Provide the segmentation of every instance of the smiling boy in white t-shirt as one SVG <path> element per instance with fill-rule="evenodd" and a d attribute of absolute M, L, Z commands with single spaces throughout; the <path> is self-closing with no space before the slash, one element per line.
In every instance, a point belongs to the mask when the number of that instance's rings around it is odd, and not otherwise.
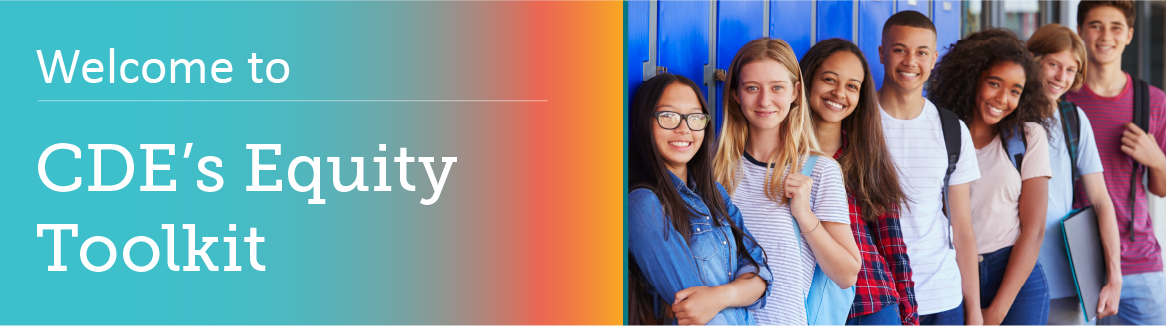
<path fill-rule="evenodd" d="M 937 61 L 936 30 L 930 19 L 916 11 L 902 11 L 889 18 L 883 28 L 879 57 L 885 71 L 884 83 L 878 94 L 884 132 L 888 148 L 900 172 L 900 182 L 910 201 L 904 204 L 910 209 L 900 211 L 903 234 L 911 261 L 921 324 L 981 324 L 976 242 L 970 219 L 969 182 L 981 178 L 969 131 L 963 122 L 959 122 L 961 155 L 948 183 L 948 203 L 951 213 L 950 220 L 944 215 L 943 186 L 948 164 L 947 153 L 938 108 L 922 96 L 923 87 Z"/>

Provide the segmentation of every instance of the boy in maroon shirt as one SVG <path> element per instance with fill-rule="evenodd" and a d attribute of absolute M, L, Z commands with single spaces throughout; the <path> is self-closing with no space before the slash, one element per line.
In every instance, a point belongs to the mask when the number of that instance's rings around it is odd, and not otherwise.
<path fill-rule="evenodd" d="M 1086 45 L 1090 67 L 1083 87 L 1078 91 L 1066 94 L 1066 98 L 1080 106 L 1092 123 L 1105 174 L 1105 180 L 1114 205 L 1121 239 L 1121 289 L 1117 315 L 1102 318 L 1098 324 L 1166 324 L 1166 276 L 1163 272 L 1161 248 L 1154 233 L 1151 219 L 1147 207 L 1147 191 L 1157 196 L 1166 195 L 1166 158 L 1158 144 L 1166 142 L 1166 93 L 1150 85 L 1145 95 L 1149 103 L 1148 129 L 1144 131 L 1133 123 L 1136 81 L 1121 69 L 1121 55 L 1133 37 L 1134 10 L 1132 1 L 1082 1 L 1078 8 L 1078 33 Z M 1139 163 L 1148 174 L 1148 186 L 1141 182 L 1130 182 L 1134 175 L 1134 162 Z M 1133 205 L 1131 205 L 1131 183 L 1133 187 Z"/>

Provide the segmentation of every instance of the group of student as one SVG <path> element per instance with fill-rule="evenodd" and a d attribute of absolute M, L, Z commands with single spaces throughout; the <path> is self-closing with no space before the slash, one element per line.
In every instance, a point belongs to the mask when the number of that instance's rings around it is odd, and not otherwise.
<path fill-rule="evenodd" d="M 632 324 L 821 324 L 820 309 L 806 307 L 813 283 L 823 276 L 839 289 L 853 289 L 845 324 L 1086 324 L 1082 309 L 1096 309 L 1102 324 L 1166 324 L 1166 275 L 1147 209 L 1146 192 L 1166 196 L 1166 156 L 1158 145 L 1166 142 L 1166 93 L 1120 71 L 1123 48 L 1132 41 L 1133 5 L 1128 1 L 1080 2 L 1077 31 L 1054 23 L 1042 27 L 1025 42 L 1006 29 L 976 32 L 955 43 L 939 58 L 934 24 L 915 10 L 896 13 L 884 24 L 878 57 L 885 70 L 884 84 L 877 92 L 864 54 L 851 42 L 835 38 L 816 43 L 799 61 L 786 41 L 764 38 L 748 42 L 736 53 L 725 75 L 724 116 L 717 136 L 699 86 L 684 76 L 662 73 L 643 83 L 630 105 L 628 182 L 629 320 Z M 1089 205 L 1096 211 L 1108 276 L 1097 307 L 1084 307 L 1078 300 L 1059 221 L 1074 209 Z M 1148 129 L 1129 122 L 1140 102 L 1148 102 Z M 1141 173 L 1148 173 L 1148 185 L 1141 184 Z"/>

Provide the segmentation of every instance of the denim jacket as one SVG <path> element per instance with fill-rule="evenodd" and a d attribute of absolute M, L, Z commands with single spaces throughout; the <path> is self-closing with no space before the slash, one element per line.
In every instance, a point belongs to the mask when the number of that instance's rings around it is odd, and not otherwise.
<path fill-rule="evenodd" d="M 692 242 L 687 242 L 664 215 L 663 206 L 655 193 L 647 189 L 636 189 L 629 194 L 629 251 L 650 285 L 648 290 L 657 309 L 675 300 L 675 294 L 681 290 L 696 286 L 721 286 L 729 283 L 741 275 L 754 272 L 766 282 L 766 292 L 749 307 L 731 307 L 723 310 L 707 324 L 727 324 L 750 325 L 755 324 L 752 314 L 747 310 L 757 310 L 764 307 L 773 277 L 764 260 L 761 248 L 752 241 L 744 241 L 747 251 L 762 268 L 760 270 L 739 253 L 729 225 L 715 227 L 708 209 L 697 192 L 684 185 L 678 177 L 670 173 L 672 183 L 686 204 L 698 214 L 698 218 L 691 220 Z M 726 190 L 718 182 L 717 187 L 720 198 L 726 205 L 729 221 L 748 234 L 745 229 L 740 211 L 730 200 Z M 662 316 L 664 311 L 656 311 L 656 316 Z"/>

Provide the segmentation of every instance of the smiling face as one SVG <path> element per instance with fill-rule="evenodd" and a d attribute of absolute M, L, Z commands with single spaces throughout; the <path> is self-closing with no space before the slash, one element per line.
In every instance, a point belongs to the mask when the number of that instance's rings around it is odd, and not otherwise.
<path fill-rule="evenodd" d="M 1127 23 L 1125 16 L 1119 9 L 1109 6 L 1098 6 L 1088 12 L 1078 28 L 1078 32 L 1086 46 L 1090 62 L 1100 65 L 1116 62 L 1120 60 L 1125 47 L 1132 41 L 1133 30 Z"/>
<path fill-rule="evenodd" d="M 1066 50 L 1061 52 L 1044 55 L 1041 59 L 1041 64 L 1045 82 L 1050 98 L 1055 102 L 1065 93 L 1066 93 L 1074 82 L 1079 68 L 1078 61 L 1076 57 L 1071 50 Z"/>
<path fill-rule="evenodd" d="M 1013 62 L 999 62 L 982 73 L 977 88 L 976 103 L 977 109 L 973 112 L 976 118 L 989 125 L 994 125 L 1013 112 L 1017 108 L 1026 80 L 1025 70 L 1022 66 Z"/>
<path fill-rule="evenodd" d="M 808 97 L 809 107 L 823 120 L 829 122 L 840 122 L 854 111 L 860 98 L 860 91 L 865 75 L 861 62 L 855 54 L 847 51 L 840 51 L 832 54 L 818 67 L 810 81 L 811 87 Z"/>
<path fill-rule="evenodd" d="M 928 79 L 937 59 L 936 44 L 936 34 L 928 29 L 905 26 L 891 26 L 883 36 L 882 44 L 879 48 L 880 61 L 884 66 L 886 72 L 885 85 L 895 87 L 904 92 L 919 90 Z"/>
<path fill-rule="evenodd" d="M 686 121 L 682 121 L 677 128 L 669 130 L 662 128 L 653 116 L 653 133 L 655 144 L 665 162 L 666 167 L 683 180 L 687 178 L 686 169 L 687 164 L 695 155 L 702 144 L 705 130 L 692 131 Z M 670 111 L 682 114 L 703 113 L 700 100 L 691 87 L 679 82 L 674 82 L 665 88 L 655 108 L 655 112 Z"/>
<path fill-rule="evenodd" d="M 752 62 L 744 65 L 739 74 L 740 84 L 733 96 L 737 101 L 752 130 L 767 130 L 778 128 L 781 122 L 788 116 L 791 105 L 795 98 L 795 89 L 802 85 L 792 82 L 790 71 L 783 65 L 776 61 L 767 59 Z"/>

